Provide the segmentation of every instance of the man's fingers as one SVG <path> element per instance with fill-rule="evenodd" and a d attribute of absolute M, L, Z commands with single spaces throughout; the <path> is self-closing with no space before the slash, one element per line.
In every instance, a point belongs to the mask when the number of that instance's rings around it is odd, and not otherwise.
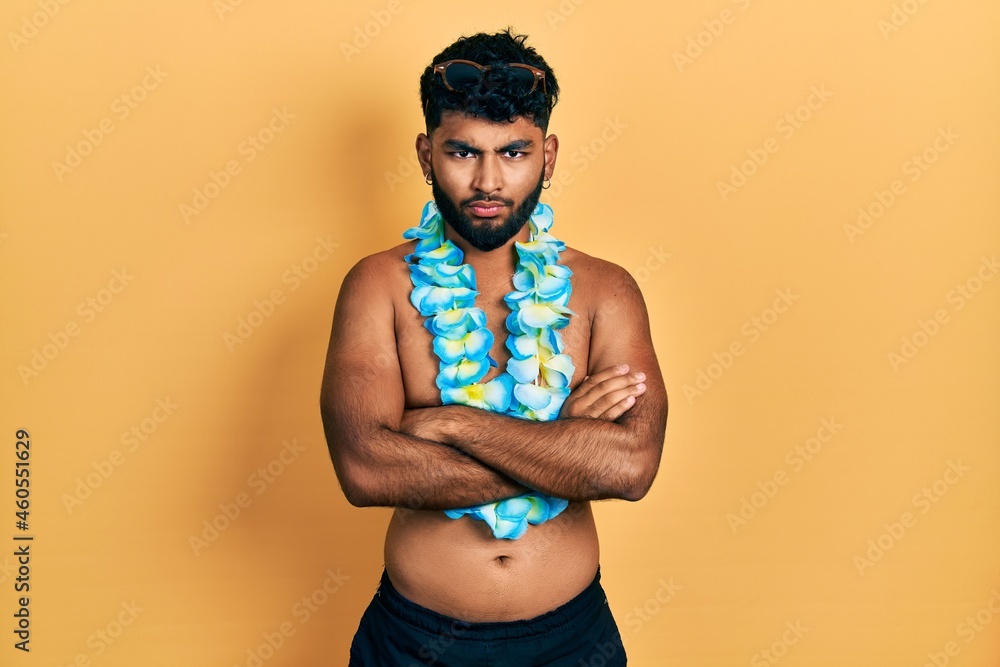
<path fill-rule="evenodd" d="M 611 420 L 616 419 L 633 405 L 635 398 L 643 394 L 647 388 L 643 382 L 598 396 L 594 402 L 589 404 L 583 401 L 573 403 L 571 407 L 567 405 L 564 416 L 596 418 Z"/>
<path fill-rule="evenodd" d="M 582 390 L 583 395 L 588 393 L 605 381 L 617 377 L 626 376 L 629 370 L 628 365 L 620 364 L 599 371 L 585 378 L 577 388 L 577 392 Z"/>
<path fill-rule="evenodd" d="M 629 373 L 627 366 L 622 365 L 603 370 L 585 379 L 574 391 L 574 400 L 587 406 L 592 405 L 609 394 L 620 391 L 628 387 L 633 386 L 644 381 L 646 376 L 642 373 Z M 604 410 L 609 404 L 604 403 Z"/>
<path fill-rule="evenodd" d="M 605 412 L 609 411 L 630 398 L 634 398 L 645 392 L 647 386 L 643 383 L 638 383 L 604 394 L 594 401 L 590 408 L 590 412 L 595 415 L 603 416 Z"/>
<path fill-rule="evenodd" d="M 617 419 L 630 409 L 635 404 L 636 398 L 633 394 L 620 401 L 602 414 L 601 414 L 599 418 L 609 421 L 613 421 Z"/>
<path fill-rule="evenodd" d="M 631 395 L 639 395 L 645 391 L 645 374 L 641 372 L 630 373 L 629 367 L 623 363 L 600 370 L 586 377 L 571 393 L 560 412 L 560 416 L 602 418 L 609 410 L 618 409 L 618 404 Z M 630 405 L 623 408 L 621 412 L 627 410 Z"/>

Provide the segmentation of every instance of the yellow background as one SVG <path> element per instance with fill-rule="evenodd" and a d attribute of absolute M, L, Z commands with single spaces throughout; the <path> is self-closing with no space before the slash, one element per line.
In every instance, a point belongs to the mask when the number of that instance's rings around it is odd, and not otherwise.
<path fill-rule="evenodd" d="M 348 644 L 382 570 L 382 539 L 390 510 L 351 508 L 337 486 L 320 425 L 317 393 L 340 279 L 358 258 L 398 242 L 430 194 L 413 162 L 413 139 L 422 128 L 416 81 L 433 55 L 460 35 L 514 24 L 553 65 L 564 91 L 549 128 L 562 139 L 556 183 L 543 199 L 555 207 L 557 236 L 633 271 L 645 294 L 672 406 L 661 470 L 645 500 L 596 504 L 605 586 L 633 665 L 755 665 L 812 665 L 996 665 L 999 650 L 1000 564 L 999 278 L 990 264 L 1000 251 L 1000 30 L 1000 7 L 993 0 L 800 2 L 780 1 L 430 3 L 198 0 L 123 3 L 8 0 L 0 13 L 0 188 L 0 271 L 3 279 L 0 579 L 0 660 L 4 665 L 243 666 L 284 625 L 287 635 L 263 665 L 346 664 Z M 32 436 L 32 652 L 23 655 L 13 645 L 14 432 L 20 427 Z M 234 344 L 239 321 L 277 295 L 271 313 Z M 858 208 L 879 212 L 879 198 L 890 204 L 858 233 Z M 67 171 L 69 148 L 88 153 Z M 192 215 L 196 190 L 213 195 Z M 300 600 L 323 600 L 305 616 Z M 205 523 L 224 526 L 212 540 Z"/>

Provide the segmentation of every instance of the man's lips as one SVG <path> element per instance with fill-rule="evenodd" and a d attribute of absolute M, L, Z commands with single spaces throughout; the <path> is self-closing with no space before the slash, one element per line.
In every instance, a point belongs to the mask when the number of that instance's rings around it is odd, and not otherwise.
<path fill-rule="evenodd" d="M 500 203 L 496 203 L 475 202 L 469 205 L 469 207 L 476 216 L 483 217 L 491 217 L 497 215 L 505 205 Z"/>

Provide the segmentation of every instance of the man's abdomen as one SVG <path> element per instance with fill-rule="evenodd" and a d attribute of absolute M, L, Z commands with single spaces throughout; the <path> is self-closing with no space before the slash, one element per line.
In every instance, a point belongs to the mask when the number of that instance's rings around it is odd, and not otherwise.
<path fill-rule="evenodd" d="M 593 581 L 599 561 L 598 538 L 589 502 L 573 502 L 557 517 L 539 525 L 530 525 L 524 535 L 515 540 L 495 539 L 485 522 L 467 516 L 451 520 L 441 511 L 396 509 L 388 527 L 384 551 L 386 571 L 395 588 L 405 597 L 420 605 L 454 618 L 472 622 L 505 621 L 533 618 L 553 609 L 575 597 Z"/>

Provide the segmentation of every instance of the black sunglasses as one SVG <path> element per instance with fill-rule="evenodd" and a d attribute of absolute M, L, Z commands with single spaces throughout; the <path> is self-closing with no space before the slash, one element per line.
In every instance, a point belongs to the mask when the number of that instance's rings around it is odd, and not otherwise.
<path fill-rule="evenodd" d="M 446 88 L 453 91 L 465 92 L 477 85 L 486 72 L 495 66 L 483 66 L 472 61 L 457 59 L 443 62 L 434 66 L 433 73 L 441 75 Z M 547 93 L 545 83 L 545 71 L 522 63 L 508 63 L 494 67 L 507 67 L 511 69 L 516 80 L 526 88 L 525 94 L 530 94 L 535 90 L 539 81 L 541 81 L 543 92 Z"/>

